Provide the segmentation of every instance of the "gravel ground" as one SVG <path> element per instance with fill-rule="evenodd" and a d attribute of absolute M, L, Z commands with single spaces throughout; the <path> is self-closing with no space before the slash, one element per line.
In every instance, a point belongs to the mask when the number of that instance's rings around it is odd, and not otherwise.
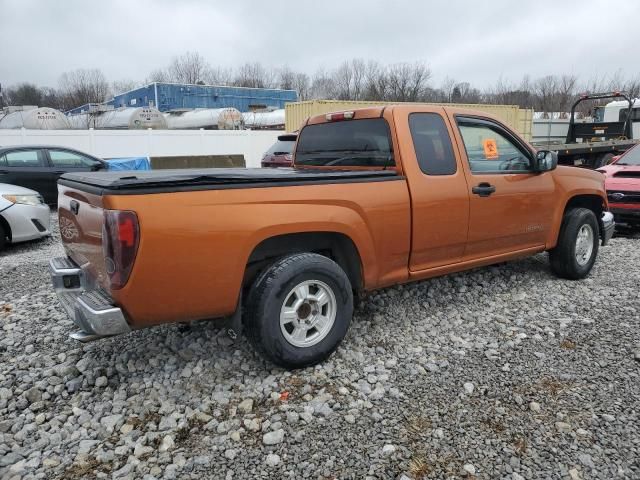
<path fill-rule="evenodd" d="M 259 478 L 426 478 L 539 479 L 640 478 L 640 261 L 639 238 L 616 238 L 602 252 L 591 277 L 579 283 L 552 278 L 545 256 L 376 292 L 361 303 L 347 339 L 330 360 L 319 366 L 291 373 L 265 364 L 243 340 L 234 344 L 211 322 L 201 322 L 188 329 L 168 325 L 82 346 L 66 337 L 74 327 L 64 315 L 49 285 L 46 261 L 62 252 L 56 238 L 9 248 L 0 257 L 0 478 L 213 478 L 236 479 Z"/>

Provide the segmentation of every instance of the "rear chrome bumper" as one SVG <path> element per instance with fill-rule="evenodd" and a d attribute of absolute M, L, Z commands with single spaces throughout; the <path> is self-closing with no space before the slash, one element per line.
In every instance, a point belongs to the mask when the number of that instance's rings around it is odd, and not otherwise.
<path fill-rule="evenodd" d="M 613 235 L 615 227 L 615 223 L 613 214 L 608 211 L 604 211 L 601 219 L 602 225 L 602 245 L 604 246 L 608 244 Z"/>
<path fill-rule="evenodd" d="M 121 309 L 112 304 L 112 300 L 104 291 L 94 288 L 87 278 L 83 270 L 67 257 L 59 257 L 50 260 L 50 273 L 54 289 L 61 304 L 70 318 L 80 330 L 71 334 L 71 337 L 82 342 L 87 342 L 114 335 L 130 332 L 130 328 Z"/>

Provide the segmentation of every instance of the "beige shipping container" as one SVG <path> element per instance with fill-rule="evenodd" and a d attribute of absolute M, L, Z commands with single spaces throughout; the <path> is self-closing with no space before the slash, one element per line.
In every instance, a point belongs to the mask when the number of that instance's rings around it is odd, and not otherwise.
<path fill-rule="evenodd" d="M 374 106 L 398 104 L 402 102 L 379 102 L 357 101 L 323 100 L 313 100 L 285 104 L 285 131 L 292 132 L 298 130 L 308 117 L 320 114 Z M 519 133 L 527 140 L 531 140 L 533 109 L 521 109 L 517 106 L 511 105 L 465 104 L 428 103 L 432 105 L 438 105 L 472 109 L 488 113 L 498 118 Z"/>

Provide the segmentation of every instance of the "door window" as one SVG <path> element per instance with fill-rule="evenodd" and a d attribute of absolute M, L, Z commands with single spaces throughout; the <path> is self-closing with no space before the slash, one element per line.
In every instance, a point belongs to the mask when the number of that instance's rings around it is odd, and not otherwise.
<path fill-rule="evenodd" d="M 441 116 L 434 113 L 414 113 L 409 116 L 409 126 L 418 163 L 422 172 L 428 175 L 451 175 L 457 172 L 457 168 L 450 137 L 445 124 Z"/>
<path fill-rule="evenodd" d="M 70 168 L 90 167 L 96 165 L 96 161 L 82 155 L 73 152 L 62 150 L 49 150 L 49 155 L 52 162 L 55 167 Z"/>
<path fill-rule="evenodd" d="M 42 155 L 40 154 L 39 150 L 18 150 L 20 151 L 7 152 L 4 157 L 8 167 L 23 168 L 43 167 L 45 166 Z"/>
<path fill-rule="evenodd" d="M 500 127 L 489 122 L 483 121 L 476 122 L 459 119 L 458 124 L 465 148 L 472 173 L 482 174 L 493 173 L 500 174 L 507 173 L 528 173 L 532 171 L 532 159 L 530 154 L 514 140 L 508 136 Z"/>

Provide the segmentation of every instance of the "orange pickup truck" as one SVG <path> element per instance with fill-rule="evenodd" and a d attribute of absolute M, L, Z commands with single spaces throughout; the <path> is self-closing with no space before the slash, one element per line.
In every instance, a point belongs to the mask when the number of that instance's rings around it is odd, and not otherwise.
<path fill-rule="evenodd" d="M 613 217 L 608 211 L 602 173 L 558 165 L 553 152 L 535 150 L 505 125 L 483 113 L 435 106 L 412 105 L 371 108 L 311 117 L 299 132 L 292 169 L 225 169 L 79 173 L 65 174 L 59 181 L 59 226 L 67 256 L 50 261 L 51 276 L 60 301 L 80 330 L 71 336 L 84 342 L 164 323 L 228 317 L 239 323 L 250 341 L 268 360 L 288 368 L 307 366 L 323 360 L 335 350 L 348 330 L 353 312 L 354 296 L 361 292 L 473 268 L 548 251 L 552 272 L 566 279 L 581 279 L 590 273 L 600 246 L 607 243 L 613 232 Z"/>

